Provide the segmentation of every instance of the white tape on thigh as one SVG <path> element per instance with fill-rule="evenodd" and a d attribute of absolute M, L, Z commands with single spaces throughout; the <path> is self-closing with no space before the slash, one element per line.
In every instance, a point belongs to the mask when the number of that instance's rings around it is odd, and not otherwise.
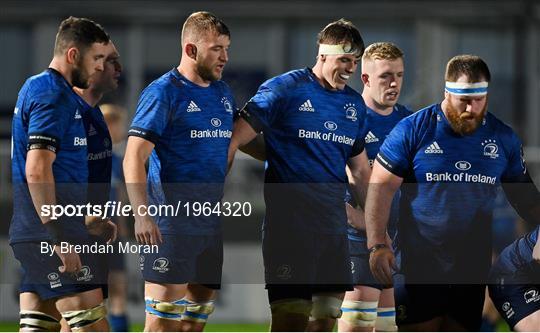
<path fill-rule="evenodd" d="M 183 298 L 186 308 L 181 318 L 183 320 L 191 321 L 195 322 L 204 323 L 208 320 L 209 315 L 214 311 L 214 302 L 213 300 L 206 302 L 196 302 Z"/>
<path fill-rule="evenodd" d="M 377 316 L 377 306 L 378 302 L 349 301 L 344 301 L 341 309 L 343 313 L 341 319 L 347 322 L 351 325 L 357 327 L 374 327 Z"/>
<path fill-rule="evenodd" d="M 21 330 L 26 331 L 47 331 L 52 332 L 60 330 L 61 326 L 57 319 L 45 313 L 37 311 L 25 310 L 20 310 L 20 326 Z"/>
<path fill-rule="evenodd" d="M 398 329 L 395 320 L 395 315 L 396 315 L 394 307 L 384 307 L 377 309 L 377 317 L 375 325 L 376 331 L 392 332 L 396 332 Z"/>
<path fill-rule="evenodd" d="M 97 322 L 105 317 L 107 313 L 106 309 L 103 303 L 102 303 L 92 308 L 84 310 L 78 310 L 61 312 L 62 317 L 66 320 L 72 331 L 77 331 L 85 327 Z"/>
<path fill-rule="evenodd" d="M 311 312 L 310 320 L 327 319 L 335 319 L 340 317 L 342 312 L 341 311 L 342 299 L 331 296 L 316 295 L 312 297 L 313 302 L 313 306 Z"/>

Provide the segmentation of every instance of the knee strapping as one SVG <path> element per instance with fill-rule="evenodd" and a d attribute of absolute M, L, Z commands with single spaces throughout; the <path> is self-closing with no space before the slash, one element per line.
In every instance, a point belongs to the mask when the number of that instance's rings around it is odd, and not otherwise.
<path fill-rule="evenodd" d="M 376 322 L 377 316 L 377 306 L 378 302 L 349 301 L 344 301 L 341 309 L 343 313 L 341 319 L 349 323 L 350 325 L 360 327 L 374 327 Z"/>
<path fill-rule="evenodd" d="M 34 332 L 47 331 L 52 332 L 60 330 L 61 326 L 57 319 L 45 313 L 37 311 L 25 310 L 20 310 L 20 326 L 21 330 Z"/>
<path fill-rule="evenodd" d="M 375 326 L 376 331 L 392 332 L 396 332 L 398 329 L 396 324 L 395 319 L 396 312 L 394 307 L 386 307 L 382 308 L 377 308 L 377 317 L 376 321 Z"/>
<path fill-rule="evenodd" d="M 304 299 L 296 299 L 290 298 L 292 299 L 286 299 L 275 301 L 270 304 L 271 311 L 273 316 L 275 315 L 288 314 L 297 314 L 304 315 L 307 317 L 309 316 L 312 308 L 312 302 L 308 300 Z"/>
<path fill-rule="evenodd" d="M 171 302 L 156 300 L 152 298 L 145 298 L 145 311 L 148 313 L 156 316 L 163 319 L 176 320 L 181 320 L 182 315 L 185 311 L 186 307 L 185 302 L 183 299 Z"/>
<path fill-rule="evenodd" d="M 213 312 L 215 307 L 213 300 L 205 302 L 197 302 L 191 301 L 185 298 L 181 300 L 185 306 L 185 310 L 181 317 L 182 320 L 192 321 L 194 322 L 205 323 L 208 319 L 209 315 Z"/>
<path fill-rule="evenodd" d="M 84 327 L 91 325 L 99 321 L 105 317 L 107 313 L 106 309 L 103 303 L 102 303 L 92 308 L 84 310 L 78 310 L 61 312 L 62 317 L 66 320 L 72 331 L 77 331 Z"/>
<path fill-rule="evenodd" d="M 342 299 L 331 296 L 322 296 L 318 295 L 313 297 L 313 304 L 311 312 L 310 320 L 329 319 L 336 319 L 340 317 L 342 313 L 341 309 L 342 303 Z"/>

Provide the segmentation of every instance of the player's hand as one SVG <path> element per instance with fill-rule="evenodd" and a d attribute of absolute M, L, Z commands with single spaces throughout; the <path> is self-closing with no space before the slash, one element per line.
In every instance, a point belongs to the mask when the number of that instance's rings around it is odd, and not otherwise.
<path fill-rule="evenodd" d="M 345 205 L 346 207 L 347 221 L 349 225 L 358 230 L 364 230 L 366 229 L 365 224 L 365 219 L 364 214 L 350 205 L 351 204 L 347 203 Z"/>
<path fill-rule="evenodd" d="M 162 236 L 160 230 L 152 219 L 148 217 L 135 218 L 134 230 L 135 228 L 135 235 L 136 239 L 140 244 L 147 245 L 156 245 L 163 242 Z"/>
<path fill-rule="evenodd" d="M 62 266 L 59 266 L 58 269 L 60 273 L 75 273 L 80 270 L 82 266 L 79 255 L 71 250 L 66 252 L 62 253 L 60 246 L 56 246 L 55 251 L 58 256 L 62 262 Z"/>
<path fill-rule="evenodd" d="M 89 234 L 100 237 L 108 242 L 106 244 L 111 244 L 116 240 L 117 236 L 117 225 L 109 219 L 103 219 L 100 217 L 87 217 L 85 222 Z"/>
<path fill-rule="evenodd" d="M 391 286 L 393 283 L 392 277 L 393 273 L 392 271 L 397 269 L 396 264 L 395 258 L 392 250 L 388 247 L 384 247 L 376 250 L 370 253 L 369 263 L 371 271 L 376 279 L 381 283 L 386 286 Z"/>

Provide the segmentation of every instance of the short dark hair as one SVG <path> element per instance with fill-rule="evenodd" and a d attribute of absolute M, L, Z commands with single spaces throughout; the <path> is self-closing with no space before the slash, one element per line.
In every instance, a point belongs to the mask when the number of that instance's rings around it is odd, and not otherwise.
<path fill-rule="evenodd" d="M 461 75 L 466 75 L 469 79 L 470 82 L 490 81 L 491 77 L 489 69 L 487 65 L 480 57 L 473 55 L 458 55 L 450 59 L 446 67 L 445 80 L 448 82 L 456 82 Z"/>
<path fill-rule="evenodd" d="M 363 54 L 365 47 L 364 42 L 359 31 L 351 21 L 342 18 L 329 24 L 318 34 L 318 44 L 328 44 L 332 45 L 343 44 L 350 44 L 351 50 L 344 50 L 347 51 L 353 51 L 358 54 L 359 58 Z"/>
<path fill-rule="evenodd" d="M 199 11 L 191 14 L 186 20 L 183 25 L 181 36 L 181 41 L 183 45 L 186 36 L 191 36 L 194 41 L 198 41 L 204 33 L 208 32 L 212 32 L 218 35 L 227 35 L 230 39 L 230 33 L 229 29 L 223 21 L 213 14 L 209 12 L 203 11 Z"/>
<path fill-rule="evenodd" d="M 55 55 L 62 55 L 69 47 L 76 46 L 82 53 L 94 43 L 103 43 L 107 44 L 110 40 L 109 36 L 99 24 L 89 19 L 70 16 L 70 17 L 62 21 L 60 25 L 56 36 L 54 52 Z"/>

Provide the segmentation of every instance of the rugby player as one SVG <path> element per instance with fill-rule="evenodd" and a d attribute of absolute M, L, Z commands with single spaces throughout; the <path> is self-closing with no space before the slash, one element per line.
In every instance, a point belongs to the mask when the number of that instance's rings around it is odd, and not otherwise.
<path fill-rule="evenodd" d="M 402 105 L 397 104 L 401 90 L 404 72 L 403 53 L 396 45 L 388 42 L 380 42 L 369 45 L 362 56 L 362 81 L 364 85 L 362 95 L 367 107 L 365 149 L 371 166 L 385 138 L 400 120 L 410 115 L 411 111 Z M 338 323 L 339 331 L 374 331 L 396 331 L 393 288 L 381 285 L 373 276 L 369 268 L 369 253 L 367 249 L 364 217 L 359 211 L 347 206 L 348 215 L 353 215 L 348 229 L 349 247 L 351 255 L 351 268 L 353 276 L 354 290 L 346 293 L 342 307 L 343 314 Z M 394 199 L 388 230 L 390 238 L 394 239 L 397 220 L 398 194 Z M 370 171 L 364 171 L 369 175 Z"/>
<path fill-rule="evenodd" d="M 154 219 L 139 209 L 149 205 L 172 204 L 176 207 L 180 203 L 219 204 L 223 193 L 223 185 L 227 169 L 227 152 L 232 132 L 234 101 L 231 91 L 221 79 L 224 67 L 228 60 L 228 50 L 230 43 L 229 29 L 219 18 L 207 12 L 197 12 L 190 15 L 184 23 L 181 40 L 182 50 L 180 65 L 153 82 L 143 91 L 131 126 L 123 165 L 128 193 L 135 215 L 135 232 L 137 240 L 143 244 L 159 244 L 159 253 L 141 255 L 141 267 L 145 281 L 146 320 L 145 331 L 166 330 L 171 331 L 202 330 L 209 315 L 213 311 L 215 292 L 220 286 L 223 256 L 221 226 L 219 216 L 215 214 L 208 216 L 190 216 L 184 209 L 176 216 L 158 216 Z M 150 157 L 147 183 L 145 164 Z M 148 182 L 148 193 L 145 187 Z"/>
<path fill-rule="evenodd" d="M 20 90 L 13 118 L 12 133 L 12 159 L 14 211 L 10 229 L 10 244 L 23 269 L 23 275 L 20 290 L 20 330 L 25 331 L 44 330 L 60 330 L 59 318 L 63 317 L 73 331 L 109 331 L 100 282 L 102 274 L 94 256 L 90 254 L 78 254 L 72 251 L 61 252 L 59 246 L 63 241 L 70 244 L 83 244 L 91 241 L 82 216 L 59 216 L 56 220 L 42 209 L 48 205 L 77 205 L 86 203 L 86 189 L 88 178 L 87 153 L 87 139 L 83 119 L 84 109 L 72 87 L 87 88 L 89 79 L 94 73 L 103 71 L 109 37 L 99 24 L 84 18 L 69 17 L 60 24 L 56 38 L 53 58 L 47 70 L 28 79 Z M 44 253 L 42 244 L 51 245 L 51 250 Z"/>
<path fill-rule="evenodd" d="M 272 317 L 271 331 L 330 331 L 341 313 L 340 309 L 345 290 L 352 289 L 346 229 L 347 221 L 343 200 L 347 181 L 345 166 L 349 165 L 354 176 L 355 191 L 360 192 L 358 174 L 360 164 L 367 164 L 367 154 L 362 154 L 364 141 L 365 106 L 362 96 L 346 85 L 355 70 L 365 47 L 360 33 L 352 23 L 342 18 L 327 25 L 318 35 L 319 50 L 315 67 L 291 71 L 266 81 L 240 112 L 241 118 L 236 120 L 229 150 L 229 167 L 238 148 L 250 143 L 258 133 L 264 133 L 266 165 L 265 176 L 265 194 L 266 210 L 263 231 L 263 251 L 266 284 Z M 313 319 L 307 326 L 310 315 Z"/>
<path fill-rule="evenodd" d="M 87 107 L 84 113 L 83 118 L 87 135 L 88 163 L 89 172 L 88 201 L 93 205 L 104 207 L 109 198 L 103 193 L 111 193 L 111 186 L 113 155 L 112 147 L 113 139 L 101 109 L 98 105 L 104 95 L 118 88 L 118 80 L 122 70 L 119 60 L 120 56 L 113 42 L 110 41 L 107 46 L 107 52 L 104 64 L 104 70 L 96 73 L 89 79 L 89 85 L 88 89 L 73 88 L 83 100 Z M 124 304 L 118 297 L 124 295 L 125 284 L 109 283 L 106 288 L 109 300 L 109 321 L 112 331 L 128 331 L 127 318 L 124 312 L 119 311 L 118 306 L 114 307 L 114 315 L 112 304 Z M 97 241 L 103 242 L 107 238 L 114 240 L 117 232 L 117 225 L 110 219 L 104 219 L 100 216 L 86 216 L 86 223 L 90 233 L 97 236 L 105 236 L 105 239 L 96 237 Z M 108 274 L 108 282 L 113 282 L 113 273 L 123 268 L 122 254 L 117 252 L 106 253 L 100 262 L 105 262 L 104 269 Z"/>
<path fill-rule="evenodd" d="M 392 197 L 402 183 L 398 227 L 398 254 L 401 260 L 398 274 L 394 278 L 397 323 L 400 330 L 409 331 L 425 330 L 432 331 L 479 331 L 491 255 L 491 223 L 494 200 L 498 184 L 530 182 L 522 156 L 521 142 L 512 129 L 487 111 L 488 87 L 491 76 L 487 65 L 481 58 L 471 55 L 461 55 L 451 58 L 446 67 L 444 100 L 440 103 L 429 106 L 402 120 L 391 132 L 381 147 L 373 168 L 366 205 L 366 228 L 370 253 L 370 267 L 375 277 L 383 284 L 392 284 L 392 270 L 396 269 L 394 252 L 384 243 Z M 534 203 L 525 197 L 517 198 L 505 189 L 507 195 L 520 215 L 529 215 Z"/>
<path fill-rule="evenodd" d="M 519 238 L 503 250 L 491 269 L 489 281 L 489 292 L 495 306 L 513 331 L 538 331 L 540 327 L 540 240 L 538 236 L 540 227 L 536 226 L 532 231 Z M 540 224 L 540 192 L 528 183 L 513 185 L 514 189 L 530 197 L 532 201 L 536 203 L 536 213 L 528 215 L 531 219 L 525 222 L 529 224 Z"/>

